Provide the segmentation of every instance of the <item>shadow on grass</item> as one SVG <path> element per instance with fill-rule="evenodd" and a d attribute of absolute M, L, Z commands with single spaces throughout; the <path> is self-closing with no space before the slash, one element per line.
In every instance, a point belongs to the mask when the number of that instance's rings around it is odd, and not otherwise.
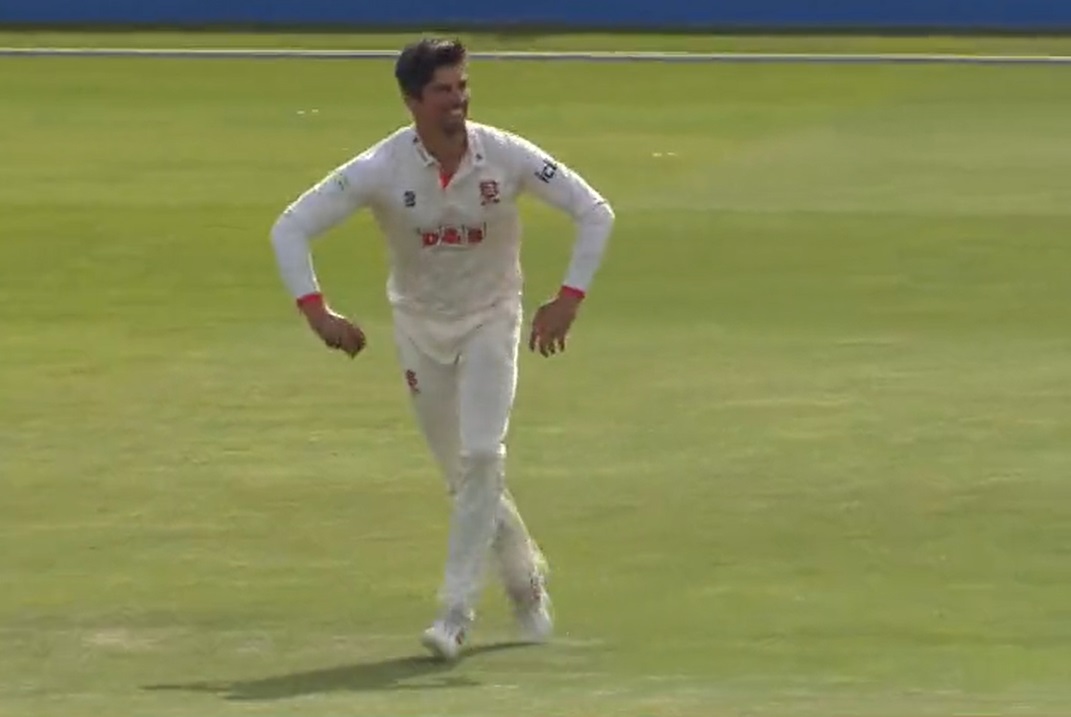
<path fill-rule="evenodd" d="M 286 674 L 251 680 L 231 681 L 208 681 L 179 684 L 150 685 L 142 688 L 149 691 L 180 691 L 215 694 L 226 700 L 243 701 L 278 700 L 312 694 L 342 691 L 386 691 L 444 689 L 480 686 L 480 683 L 467 676 L 450 674 L 455 664 L 441 662 L 430 657 L 404 657 L 325 669 Z M 463 659 L 470 659 L 478 655 L 527 646 L 526 643 L 506 642 L 471 648 L 463 654 Z"/>

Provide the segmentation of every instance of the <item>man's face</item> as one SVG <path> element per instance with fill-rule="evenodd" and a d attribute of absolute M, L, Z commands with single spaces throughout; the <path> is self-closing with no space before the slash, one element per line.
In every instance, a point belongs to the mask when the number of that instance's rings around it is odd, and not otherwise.
<path fill-rule="evenodd" d="M 407 104 L 418 123 L 439 127 L 446 135 L 453 135 L 464 131 L 469 104 L 468 76 L 464 65 L 437 68 L 430 82 L 425 86 L 421 99 L 407 98 Z"/>

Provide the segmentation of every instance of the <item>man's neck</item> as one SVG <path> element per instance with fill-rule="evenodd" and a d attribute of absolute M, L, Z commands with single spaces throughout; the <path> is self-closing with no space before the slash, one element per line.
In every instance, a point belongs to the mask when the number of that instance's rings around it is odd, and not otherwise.
<path fill-rule="evenodd" d="M 436 129 L 423 128 L 418 126 L 416 130 L 426 151 L 437 160 L 444 170 L 451 172 L 456 170 L 467 150 L 468 143 L 467 132 L 462 131 L 452 135 L 447 135 Z"/>

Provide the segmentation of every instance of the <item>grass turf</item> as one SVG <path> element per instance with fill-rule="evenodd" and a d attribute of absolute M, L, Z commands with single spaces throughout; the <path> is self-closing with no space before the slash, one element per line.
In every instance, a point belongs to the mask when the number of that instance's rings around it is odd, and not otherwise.
<path fill-rule="evenodd" d="M 553 646 L 516 649 L 498 590 L 489 590 L 472 658 L 447 671 L 419 659 L 415 637 L 431 614 L 446 537 L 446 498 L 410 419 L 388 335 L 382 246 L 363 215 L 322 241 L 316 263 L 334 301 L 369 329 L 371 350 L 354 363 L 320 349 L 297 318 L 276 275 L 265 232 L 284 203 L 338 162 L 404 121 L 386 62 L 0 59 L 0 357 L 0 481 L 0 715 L 245 715 L 841 715 L 1066 714 L 1071 707 L 1068 591 L 1071 343 L 1067 337 L 1071 148 L 1065 126 L 1071 98 L 1066 68 L 538 65 L 485 62 L 473 67 L 476 117 L 519 130 L 579 168 L 613 200 L 620 220 L 611 250 L 565 358 L 523 357 L 509 479 L 528 521 L 552 558 L 561 637 Z M 529 307 L 556 287 L 569 255 L 571 228 L 559 215 L 527 201 Z M 219 35 L 162 42 L 221 45 Z"/>

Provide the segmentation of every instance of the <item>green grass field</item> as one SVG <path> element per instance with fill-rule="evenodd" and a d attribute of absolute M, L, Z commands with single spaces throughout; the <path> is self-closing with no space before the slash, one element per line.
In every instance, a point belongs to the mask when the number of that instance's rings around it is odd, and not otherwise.
<path fill-rule="evenodd" d="M 371 348 L 354 363 L 321 348 L 299 319 L 277 275 L 266 232 L 286 202 L 332 167 L 406 120 L 387 61 L 0 59 L 0 713 L 3 717 L 460 716 L 900 717 L 1071 714 L 1071 283 L 1071 67 L 474 64 L 474 118 L 519 130 L 583 172 L 614 202 L 619 228 L 566 356 L 548 360 L 525 354 L 510 453 L 510 485 L 553 564 L 560 637 L 554 645 L 516 648 L 503 597 L 489 586 L 473 654 L 450 670 L 424 661 L 416 637 L 432 616 L 446 540 L 447 498 L 411 420 L 389 335 L 383 245 L 364 214 L 321 241 L 316 266 L 335 304 L 366 325 Z M 527 201 L 529 308 L 558 286 L 573 239 L 565 218 Z M 623 39 L 620 49 L 725 49 L 703 38 Z M 138 38 L 6 35 L 0 44 L 114 44 Z M 295 38 L 162 37 L 159 44 L 296 44 Z M 982 40 L 902 40 L 911 52 Z M 362 47 L 386 40 L 338 37 L 302 43 Z M 751 48 L 782 49 L 760 37 Z"/>

